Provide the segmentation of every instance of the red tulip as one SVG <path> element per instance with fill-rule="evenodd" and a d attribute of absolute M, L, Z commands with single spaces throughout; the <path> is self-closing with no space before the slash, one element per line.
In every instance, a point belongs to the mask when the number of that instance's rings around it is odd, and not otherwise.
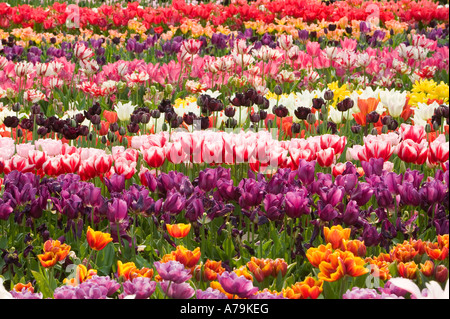
<path fill-rule="evenodd" d="M 129 179 L 132 178 L 136 171 L 136 162 L 132 161 L 128 161 L 125 157 L 121 157 L 114 161 L 114 169 L 116 174 L 125 176 L 125 179 Z"/>
<path fill-rule="evenodd" d="M 347 140 L 345 136 L 342 136 L 330 134 L 325 134 L 320 136 L 320 145 L 322 149 L 325 149 L 330 147 L 334 149 L 336 155 L 342 154 L 343 151 L 345 147 L 346 143 Z"/>
<path fill-rule="evenodd" d="M 445 163 L 449 158 L 449 144 L 445 139 L 445 135 L 441 134 L 437 139 L 430 143 L 428 150 L 428 158 L 429 162 L 433 164 L 440 163 Z"/>
<path fill-rule="evenodd" d="M 28 161 L 30 164 L 34 164 L 36 169 L 38 170 L 42 168 L 42 166 L 48 158 L 45 152 L 40 151 L 36 150 L 30 150 L 28 154 Z"/>

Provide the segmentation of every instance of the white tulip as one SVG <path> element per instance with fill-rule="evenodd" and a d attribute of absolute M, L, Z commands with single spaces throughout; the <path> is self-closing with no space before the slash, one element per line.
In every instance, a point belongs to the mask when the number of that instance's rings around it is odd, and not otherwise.
<path fill-rule="evenodd" d="M 119 101 L 115 107 L 115 111 L 117 112 L 118 118 L 121 121 L 129 121 L 130 119 L 130 117 L 136 107 L 136 106 L 129 102 L 125 104 Z"/>
<path fill-rule="evenodd" d="M 405 105 L 407 97 L 407 93 L 406 91 L 402 92 L 397 91 L 394 89 L 390 90 L 389 92 L 389 90 L 381 91 L 379 95 L 382 103 L 388 109 L 389 113 L 392 117 L 399 117 L 401 114 Z"/>

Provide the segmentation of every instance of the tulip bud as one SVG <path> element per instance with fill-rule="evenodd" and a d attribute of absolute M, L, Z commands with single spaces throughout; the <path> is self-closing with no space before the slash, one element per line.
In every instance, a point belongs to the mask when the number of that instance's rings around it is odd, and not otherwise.
<path fill-rule="evenodd" d="M 353 125 L 351 128 L 351 130 L 354 134 L 358 134 L 361 130 L 362 129 L 360 125 L 358 123 L 357 125 Z"/>
<path fill-rule="evenodd" d="M 18 137 L 22 137 L 23 136 L 23 132 L 22 129 L 18 128 L 16 132 L 17 136 Z"/>
<path fill-rule="evenodd" d="M 115 134 L 112 132 L 108 132 L 107 137 L 110 142 L 114 142 L 116 139 L 116 134 Z"/>
<path fill-rule="evenodd" d="M 115 123 L 111 123 L 109 127 L 109 129 L 111 132 L 115 132 L 119 130 L 119 126 L 117 122 L 113 122 Z"/>
<path fill-rule="evenodd" d="M 119 133 L 122 137 L 123 136 L 126 134 L 126 128 L 122 127 L 120 127 L 119 129 Z"/>
<path fill-rule="evenodd" d="M 316 118 L 314 114 L 315 113 L 309 113 L 307 116 L 306 121 L 310 124 L 314 124 L 316 122 Z"/>
<path fill-rule="evenodd" d="M 94 137 L 94 132 L 90 132 L 87 136 L 87 140 L 89 141 L 93 141 Z"/>
<path fill-rule="evenodd" d="M 265 110 L 261 110 L 259 111 L 260 117 L 261 120 L 265 120 L 267 117 L 267 112 Z"/>
<path fill-rule="evenodd" d="M 292 123 L 291 130 L 292 134 L 296 134 L 300 133 L 301 128 L 300 123 Z"/>
<path fill-rule="evenodd" d="M 431 131 L 431 126 L 427 123 L 425 126 L 425 131 L 426 133 L 430 133 Z"/>
<path fill-rule="evenodd" d="M 373 128 L 371 132 L 371 134 L 376 136 L 377 134 L 378 136 L 378 130 L 375 128 Z"/>
<path fill-rule="evenodd" d="M 383 125 L 382 128 L 382 133 L 385 134 L 388 132 L 388 126 L 387 125 Z"/>
<path fill-rule="evenodd" d="M 12 111 L 17 112 L 19 112 L 21 108 L 21 107 L 20 103 L 16 102 L 18 103 L 14 103 L 12 107 Z"/>
<path fill-rule="evenodd" d="M 433 127 L 434 131 L 438 131 L 440 126 L 438 122 L 436 121 L 435 121 L 431 124 L 433 124 Z"/>
<path fill-rule="evenodd" d="M 152 118 L 158 119 L 159 117 L 160 119 L 161 113 L 159 110 L 155 109 L 151 111 L 151 114 Z"/>
<path fill-rule="evenodd" d="M 107 139 L 106 136 L 102 136 L 101 140 L 102 144 L 106 144 L 107 143 Z"/>
<path fill-rule="evenodd" d="M 150 114 L 148 113 L 144 113 L 143 115 L 142 113 L 141 122 L 141 123 L 145 124 L 149 123 L 150 119 Z"/>
<path fill-rule="evenodd" d="M 281 95 L 283 93 L 282 89 L 280 85 L 276 85 L 274 89 L 274 93 L 277 95 Z"/>
<path fill-rule="evenodd" d="M 156 87 L 152 85 L 151 87 L 150 85 L 150 91 L 151 95 L 156 95 L 157 91 Z"/>
<path fill-rule="evenodd" d="M 334 94 L 333 91 L 329 90 L 325 91 L 324 95 L 324 99 L 328 101 L 333 99 L 334 98 Z"/>
<path fill-rule="evenodd" d="M 437 281 L 441 283 L 445 283 L 447 281 L 448 277 L 448 269 L 443 265 L 438 265 L 436 268 L 435 273 L 435 277 Z"/>
<path fill-rule="evenodd" d="M 171 84 L 167 84 L 165 88 L 165 94 L 166 92 L 169 96 L 173 91 L 173 86 Z"/>
<path fill-rule="evenodd" d="M 124 146 L 128 146 L 128 140 L 125 136 L 122 140 L 122 145 Z"/>

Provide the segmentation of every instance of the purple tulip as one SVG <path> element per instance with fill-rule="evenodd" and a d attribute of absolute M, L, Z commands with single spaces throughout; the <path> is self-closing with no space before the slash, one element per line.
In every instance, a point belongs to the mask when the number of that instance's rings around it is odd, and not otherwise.
<path fill-rule="evenodd" d="M 338 175 L 335 180 L 336 185 L 343 187 L 347 194 L 351 194 L 354 190 L 358 182 L 358 178 L 356 174 L 347 174 L 345 175 Z"/>
<path fill-rule="evenodd" d="M 433 181 L 427 182 L 423 184 L 419 191 L 421 197 L 424 202 L 429 204 L 430 205 L 444 201 L 446 189 L 444 183 L 435 179 Z"/>
<path fill-rule="evenodd" d="M 202 199 L 199 195 L 198 197 L 190 197 L 186 203 L 186 209 L 185 218 L 192 222 L 196 222 L 203 214 L 205 210 L 204 207 Z"/>
<path fill-rule="evenodd" d="M 179 192 L 175 191 L 168 193 L 162 207 L 163 212 L 166 212 L 173 215 L 176 215 L 182 211 L 185 207 L 185 198 Z"/>
<path fill-rule="evenodd" d="M 20 292 L 13 290 L 10 291 L 11 294 L 14 299 L 30 299 L 28 300 L 35 299 L 43 299 L 43 295 L 41 292 L 37 293 L 34 293 L 25 288 Z"/>
<path fill-rule="evenodd" d="M 321 199 L 325 204 L 329 204 L 334 207 L 339 203 L 342 202 L 345 192 L 344 193 L 344 188 L 340 186 L 332 186 L 334 187 L 326 188 L 326 187 L 319 189 L 319 195 Z"/>
<path fill-rule="evenodd" d="M 75 299 L 106 299 L 108 290 L 107 291 L 106 287 L 100 286 L 94 283 L 95 282 L 90 282 L 86 281 L 77 286 L 75 292 Z"/>
<path fill-rule="evenodd" d="M 424 174 L 416 170 L 411 171 L 410 169 L 407 169 L 404 175 L 403 181 L 412 183 L 415 188 L 418 189 L 419 189 L 420 186 L 424 177 Z M 442 172 L 441 170 L 437 170 L 436 173 L 437 174 L 439 173 L 437 172 Z"/>
<path fill-rule="evenodd" d="M 251 207 L 255 207 L 259 205 L 262 201 L 264 197 L 264 192 L 262 183 L 258 182 L 253 179 L 244 179 L 239 183 L 239 187 L 241 192 L 241 196 L 239 199 L 239 205 L 243 208 L 247 209 Z"/>
<path fill-rule="evenodd" d="M 205 192 L 209 192 L 210 191 L 216 187 L 217 177 L 217 171 L 214 169 L 206 169 L 204 170 L 199 172 L 198 180 L 198 184 L 199 188 Z"/>
<path fill-rule="evenodd" d="M 178 283 L 165 281 L 161 281 L 160 284 L 162 290 L 167 296 L 168 297 L 174 299 L 189 299 L 193 297 L 195 293 L 195 290 L 187 283 Z"/>
<path fill-rule="evenodd" d="M 361 165 L 364 171 L 366 176 L 369 177 L 373 175 L 381 176 L 383 171 L 384 159 L 382 158 L 371 158 L 370 157 L 369 162 L 363 161 L 362 160 Z"/>
<path fill-rule="evenodd" d="M 311 161 L 309 162 L 303 159 L 300 159 L 299 163 L 298 172 L 298 176 L 301 182 L 305 185 L 309 185 L 313 183 L 315 179 L 315 169 L 316 163 L 315 161 Z"/>
<path fill-rule="evenodd" d="M 228 298 L 225 294 L 218 290 L 210 287 L 208 287 L 205 291 L 198 289 L 196 293 L 196 299 L 228 299 Z"/>
<path fill-rule="evenodd" d="M 239 196 L 239 189 L 233 185 L 233 180 L 227 180 L 219 179 L 217 182 L 217 190 L 214 194 L 214 197 L 225 201 L 238 200 Z"/>
<path fill-rule="evenodd" d="M 283 194 L 267 194 L 264 200 L 263 199 L 265 213 L 264 214 L 265 217 L 272 221 L 277 220 L 282 220 L 284 215 L 282 210 L 284 197 Z"/>
<path fill-rule="evenodd" d="M 380 184 L 378 185 L 380 186 L 375 189 L 375 195 L 378 205 L 378 206 L 383 207 L 387 207 L 385 208 L 392 207 L 394 204 L 394 200 L 392 194 L 389 190 L 385 185 Z"/>
<path fill-rule="evenodd" d="M 249 297 L 249 299 L 288 299 L 282 295 L 284 294 L 282 293 L 272 293 L 265 291 L 266 292 L 261 292 L 256 294 Z"/>
<path fill-rule="evenodd" d="M 54 291 L 54 299 L 77 299 L 76 296 L 76 292 L 77 288 L 69 285 L 64 285 L 60 287 L 57 287 Z"/>
<path fill-rule="evenodd" d="M 371 186 L 367 183 L 363 182 L 359 182 L 356 188 L 356 189 L 351 196 L 350 200 L 354 200 L 357 202 L 358 206 L 363 206 L 372 198 L 374 191 Z"/>
<path fill-rule="evenodd" d="M 2 199 L 0 199 L 0 219 L 5 220 L 7 220 L 12 212 L 13 212 L 13 209 L 10 204 L 10 201 L 5 201 Z"/>
<path fill-rule="evenodd" d="M 317 214 L 318 213 L 320 219 L 324 221 L 330 221 L 337 217 L 338 216 L 338 212 L 336 210 L 331 204 L 327 204 L 323 206 L 322 206 L 320 202 L 318 208 Z"/>
<path fill-rule="evenodd" d="M 292 218 L 297 218 L 303 215 L 310 214 L 309 199 L 306 192 L 304 190 L 300 190 L 295 192 L 287 192 L 285 196 L 285 211 L 288 216 Z"/>
<path fill-rule="evenodd" d="M 381 240 L 382 236 L 378 232 L 376 228 L 376 227 L 366 224 L 363 231 L 362 238 L 363 239 L 366 246 L 375 246 L 379 244 Z"/>
<path fill-rule="evenodd" d="M 101 286 L 106 288 L 107 293 L 106 293 L 108 297 L 112 296 L 114 293 L 118 291 L 121 286 L 118 282 L 108 276 L 101 276 L 95 275 L 90 278 L 90 279 L 86 280 L 86 282 L 92 282 L 96 284 L 97 286 Z"/>
<path fill-rule="evenodd" d="M 109 179 L 105 177 L 104 178 L 104 182 L 110 194 L 111 193 L 121 193 L 125 188 L 125 175 L 113 174 Z"/>
<path fill-rule="evenodd" d="M 405 205 L 409 205 L 418 206 L 421 204 L 422 200 L 419 191 L 414 187 L 412 183 L 406 182 L 405 181 L 402 185 L 398 185 L 398 192 L 401 198 L 401 202 Z"/>
<path fill-rule="evenodd" d="M 354 200 L 350 200 L 346 207 L 345 211 L 342 218 L 343 222 L 347 225 L 354 225 L 358 220 L 360 214 L 359 207 L 356 201 Z"/>
<path fill-rule="evenodd" d="M 148 299 L 154 292 L 156 288 L 156 282 L 151 280 L 150 278 L 144 277 L 137 277 L 132 280 L 128 280 L 123 283 L 123 290 L 124 288 L 123 297 L 130 295 L 135 295 L 135 299 Z"/>
<path fill-rule="evenodd" d="M 190 274 L 190 270 L 185 268 L 184 265 L 177 261 L 172 260 L 165 263 L 155 262 L 154 265 L 158 273 L 163 280 L 171 281 L 179 284 L 188 280 L 193 276 Z"/>
<path fill-rule="evenodd" d="M 128 209 L 127 202 L 122 199 L 118 198 L 114 198 L 113 197 L 112 202 L 108 203 L 107 217 L 110 222 L 119 223 L 120 223 L 128 217 Z"/>
<path fill-rule="evenodd" d="M 236 295 L 241 298 L 248 298 L 254 294 L 258 291 L 258 287 L 254 287 L 252 281 L 247 279 L 243 276 L 239 276 L 234 272 L 230 272 L 226 271 L 221 274 L 217 276 L 217 278 L 220 284 L 225 291 L 226 292 L 233 295 Z"/>

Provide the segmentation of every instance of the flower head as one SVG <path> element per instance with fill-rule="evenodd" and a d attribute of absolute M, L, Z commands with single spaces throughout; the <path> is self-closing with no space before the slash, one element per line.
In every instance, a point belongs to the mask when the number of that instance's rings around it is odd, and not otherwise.
<path fill-rule="evenodd" d="M 100 231 L 95 231 L 89 226 L 86 234 L 87 240 L 88 243 L 91 248 L 97 251 L 99 251 L 105 248 L 107 244 L 113 240 L 110 234 L 108 233 L 104 233 Z"/>

